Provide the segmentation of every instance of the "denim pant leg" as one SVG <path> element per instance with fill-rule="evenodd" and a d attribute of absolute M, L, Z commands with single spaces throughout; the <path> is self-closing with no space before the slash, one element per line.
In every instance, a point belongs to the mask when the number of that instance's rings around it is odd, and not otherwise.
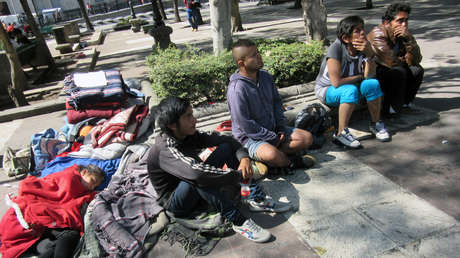
<path fill-rule="evenodd" d="M 178 217 L 186 217 L 190 215 L 198 204 L 201 199 L 203 199 L 209 204 L 216 208 L 227 220 L 239 225 L 244 222 L 245 218 L 236 207 L 234 207 L 231 201 L 226 198 L 224 194 L 219 191 L 219 189 L 211 187 L 204 187 L 200 188 L 182 180 L 177 187 L 169 206 L 168 210 Z"/>
<path fill-rule="evenodd" d="M 239 166 L 239 162 L 236 156 L 236 151 L 232 146 L 231 144 L 227 143 L 223 143 L 218 146 L 216 150 L 212 152 L 208 158 L 206 159 L 205 164 L 207 164 L 220 168 L 225 164 L 227 164 L 227 167 L 231 168 L 236 170 Z"/>
<path fill-rule="evenodd" d="M 188 10 L 187 8 L 187 18 L 191 27 L 194 29 L 197 29 L 198 27 L 197 23 L 198 19 L 198 16 L 197 11 L 198 10 L 189 8 Z"/>

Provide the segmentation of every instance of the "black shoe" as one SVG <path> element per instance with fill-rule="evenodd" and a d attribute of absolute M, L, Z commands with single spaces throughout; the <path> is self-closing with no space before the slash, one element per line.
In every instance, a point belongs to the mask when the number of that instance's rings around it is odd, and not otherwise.
<path fill-rule="evenodd" d="M 314 157 L 306 154 L 306 155 L 301 156 L 295 155 L 290 157 L 290 160 L 291 162 L 289 166 L 290 169 L 295 169 L 302 168 L 307 169 L 313 167 L 316 161 Z"/>

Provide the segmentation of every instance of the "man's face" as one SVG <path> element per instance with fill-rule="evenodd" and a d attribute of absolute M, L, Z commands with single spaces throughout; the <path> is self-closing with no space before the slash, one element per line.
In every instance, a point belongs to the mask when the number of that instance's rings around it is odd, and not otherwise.
<path fill-rule="evenodd" d="M 193 110 L 191 106 L 189 106 L 184 114 L 181 115 L 178 122 L 171 125 L 170 124 L 170 128 L 173 132 L 174 136 L 179 139 L 183 139 L 186 137 L 194 134 L 196 130 L 196 124 L 197 120 L 193 115 Z"/>
<path fill-rule="evenodd" d="M 95 174 L 87 172 L 89 171 L 85 169 L 84 168 L 81 172 L 82 181 L 81 179 L 81 181 L 85 188 L 91 191 L 93 191 L 98 186 L 102 183 L 102 179 Z"/>
<path fill-rule="evenodd" d="M 393 30 L 398 27 L 405 27 L 406 29 L 408 28 L 408 24 L 409 16 L 407 12 L 399 12 L 395 17 L 390 23 L 390 25 Z"/>
<path fill-rule="evenodd" d="M 246 55 L 243 61 L 244 63 L 245 69 L 249 72 L 256 72 L 263 67 L 263 62 L 260 54 L 256 46 L 249 46 L 251 47 L 247 47 L 246 54 Z"/>

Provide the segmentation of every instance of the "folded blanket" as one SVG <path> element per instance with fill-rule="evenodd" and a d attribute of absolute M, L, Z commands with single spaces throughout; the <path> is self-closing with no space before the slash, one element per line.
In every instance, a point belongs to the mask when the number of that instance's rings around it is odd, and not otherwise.
<path fill-rule="evenodd" d="M 113 101 L 122 102 L 125 96 L 126 87 L 121 76 L 120 72 L 116 70 L 108 70 L 104 71 L 107 84 L 101 86 L 100 80 L 96 80 L 93 85 L 91 81 L 86 81 L 83 87 L 78 86 L 75 82 L 74 74 L 67 77 L 64 81 L 64 91 L 70 96 L 69 101 L 77 110 L 86 108 L 86 106 L 93 103 L 104 102 L 111 102 Z"/>
<path fill-rule="evenodd" d="M 85 109 L 77 110 L 69 103 L 69 100 L 66 100 L 67 119 L 70 124 L 75 124 L 85 120 L 89 118 L 110 118 L 117 114 L 121 112 L 121 102 L 103 102 L 96 104 L 86 105 Z"/>

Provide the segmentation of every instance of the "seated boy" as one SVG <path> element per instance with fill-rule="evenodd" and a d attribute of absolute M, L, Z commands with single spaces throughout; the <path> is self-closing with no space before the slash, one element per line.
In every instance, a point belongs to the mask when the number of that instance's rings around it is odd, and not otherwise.
<path fill-rule="evenodd" d="M 365 98 L 371 117 L 371 122 L 369 126 L 370 131 L 380 141 L 390 141 L 390 136 L 380 118 L 381 102 L 383 96 L 378 80 L 374 79 L 376 66 L 371 45 L 366 39 L 364 29 L 364 22 L 359 16 L 350 16 L 341 20 L 337 27 L 337 40 L 329 47 L 321 66 L 320 71 L 316 79 L 315 95 L 325 104 L 331 106 L 335 106 L 339 108 L 337 133 L 336 132 L 335 139 L 344 145 L 353 148 L 357 148 L 361 146 L 360 142 L 353 137 L 348 128 L 349 120 L 355 107 L 361 98 Z"/>
<path fill-rule="evenodd" d="M 283 113 L 283 105 L 272 76 L 266 71 L 261 69 L 263 65 L 263 61 L 255 43 L 245 39 L 239 39 L 232 48 L 232 54 L 238 69 L 230 78 L 227 94 L 227 100 L 232 122 L 232 134 L 249 152 L 251 158 L 265 163 L 272 167 L 286 169 L 308 168 L 314 165 L 314 160 L 309 156 L 300 157 L 297 153 L 310 147 L 313 141 L 311 133 L 304 130 L 287 126 L 287 119 Z"/>
<path fill-rule="evenodd" d="M 27 251 L 42 257 L 71 257 L 83 231 L 83 210 L 95 195 L 94 189 L 104 180 L 105 174 L 99 167 L 93 165 L 83 166 L 74 165 L 60 172 L 41 178 L 30 176 L 24 179 L 19 185 L 18 196 L 8 199 L 9 205 L 12 206 L 2 218 L 0 222 L 0 238 L 1 242 L 0 251 L 3 257 L 16 257 Z"/>
<path fill-rule="evenodd" d="M 157 121 L 162 133 L 156 137 L 154 146 L 149 150 L 148 159 L 148 170 L 154 187 L 159 196 L 158 201 L 165 209 L 173 213 L 177 217 L 187 217 L 198 207 L 199 203 L 203 200 L 216 209 L 229 221 L 233 223 L 233 229 L 238 233 L 255 242 L 264 242 L 270 239 L 271 234 L 240 213 L 229 198 L 219 190 L 222 186 L 237 184 L 243 179 L 252 179 L 253 173 L 247 153 L 231 136 L 224 136 L 217 133 L 211 134 L 201 133 L 196 130 L 196 119 L 193 115 L 193 110 L 188 101 L 177 97 L 168 97 L 159 103 Z M 267 211 L 286 211 L 290 207 L 274 201 L 263 193 L 256 184 L 252 184 L 249 205 L 250 210 Z M 203 163 L 198 156 L 202 148 L 218 146 L 216 150 Z M 221 169 L 225 163 L 229 169 Z"/>

